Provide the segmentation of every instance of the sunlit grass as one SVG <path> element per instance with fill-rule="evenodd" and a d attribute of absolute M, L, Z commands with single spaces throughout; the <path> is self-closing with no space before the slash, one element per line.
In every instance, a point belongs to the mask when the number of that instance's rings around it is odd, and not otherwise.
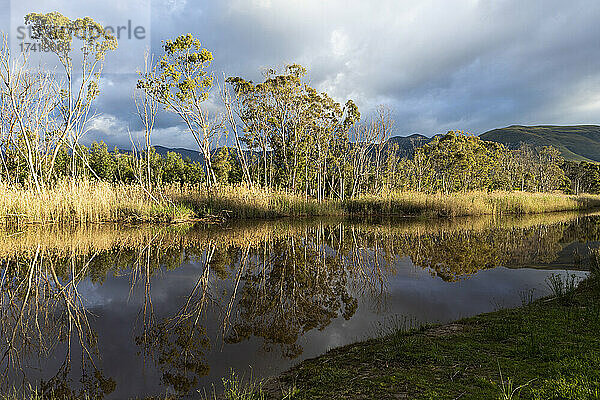
<path fill-rule="evenodd" d="M 429 194 L 417 192 L 394 192 L 378 194 L 365 194 L 348 200 L 329 199 L 319 202 L 314 198 L 282 191 L 242 186 L 225 186 L 210 190 L 204 188 L 171 186 L 163 188 L 151 194 L 138 185 L 111 184 L 104 182 L 81 181 L 76 183 L 66 181 L 40 193 L 0 184 L 0 217 L 6 222 L 50 224 L 82 224 L 112 222 L 175 222 L 205 219 L 219 222 L 230 219 L 264 219 L 282 217 L 327 216 L 359 216 L 390 215 L 436 217 L 448 217 L 490 215 L 520 215 L 595 208 L 600 206 L 600 195 L 568 195 L 557 193 L 496 192 L 474 192 L 446 194 Z"/>
<path fill-rule="evenodd" d="M 597 334 L 600 328 L 600 281 L 595 268 L 590 275 L 575 289 L 561 295 L 534 301 L 519 308 L 502 310 L 457 321 L 449 325 L 409 331 L 399 330 L 388 335 L 334 349 L 319 357 L 302 362 L 278 378 L 282 385 L 292 381 L 297 389 L 296 398 L 382 398 L 449 399 L 465 398 L 482 399 L 600 399 L 600 348 Z"/>
<path fill-rule="evenodd" d="M 447 217 L 486 215 L 516 215 L 588 209 L 600 206 L 600 195 L 585 195 L 575 196 L 556 193 L 500 192 L 477 192 L 442 194 L 429 194 L 417 192 L 393 192 L 384 196 L 364 195 L 356 199 L 348 200 L 345 204 L 347 211 L 352 214 L 369 215 L 385 214 L 402 215 L 417 215 Z"/>
<path fill-rule="evenodd" d="M 6 185 L 0 186 L 0 214 L 6 222 L 10 222 L 47 224 L 52 223 L 93 223 L 127 221 L 137 221 L 170 222 L 191 217 L 192 213 L 181 204 L 175 204 L 166 200 L 159 200 L 153 199 L 138 185 L 115 185 L 104 182 L 82 181 L 75 183 L 65 181 L 40 193 L 30 190 L 21 189 Z"/>

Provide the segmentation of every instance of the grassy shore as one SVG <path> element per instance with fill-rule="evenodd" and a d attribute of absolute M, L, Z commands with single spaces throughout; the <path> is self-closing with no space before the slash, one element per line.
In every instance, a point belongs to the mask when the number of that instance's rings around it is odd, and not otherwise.
<path fill-rule="evenodd" d="M 326 200 L 320 203 L 314 199 L 284 192 L 244 187 L 224 187 L 211 191 L 195 188 L 170 187 L 151 194 L 137 185 L 113 185 L 108 183 L 83 181 L 77 183 L 63 182 L 41 193 L 7 186 L 0 186 L 0 216 L 4 221 L 22 223 L 93 223 L 129 221 L 134 222 L 172 222 L 196 220 L 251 219 L 303 216 L 360 216 L 391 215 L 437 217 L 450 217 L 476 215 L 518 215 L 573 210 L 581 210 L 600 207 L 600 195 L 584 195 L 576 196 L 553 193 L 499 192 L 479 192 L 457 193 L 448 195 L 411 192 L 395 192 L 378 195 L 365 195 L 349 200 Z"/>
<path fill-rule="evenodd" d="M 551 279 L 554 296 L 531 302 L 525 297 L 521 308 L 503 310 L 465 319 L 446 325 L 420 328 L 406 331 L 401 329 L 385 336 L 335 349 L 317 358 L 303 362 L 280 377 L 275 386 L 294 393 L 293 399 L 371 399 L 460 399 L 600 399 L 600 279 L 598 275 L 598 254 L 590 276 L 576 288 L 571 279 Z M 283 398 L 276 390 L 270 392 L 265 389 L 263 398 Z"/>

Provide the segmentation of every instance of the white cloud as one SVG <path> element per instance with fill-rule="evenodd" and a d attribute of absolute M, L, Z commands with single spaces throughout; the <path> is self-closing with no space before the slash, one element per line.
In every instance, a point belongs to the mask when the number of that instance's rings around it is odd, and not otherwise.
<path fill-rule="evenodd" d="M 350 45 L 348 37 L 343 31 L 339 30 L 334 30 L 331 34 L 330 42 L 333 54 L 339 57 L 346 55 L 349 50 Z"/>
<path fill-rule="evenodd" d="M 205 0 L 171 0 L 155 4 L 152 14 L 153 50 L 160 55 L 160 41 L 189 31 L 214 53 L 214 71 L 261 80 L 261 67 L 278 67 L 287 63 L 299 62 L 308 68 L 311 85 L 330 94 L 338 101 L 354 98 L 365 117 L 379 103 L 388 103 L 395 111 L 397 135 L 417 132 L 432 134 L 450 129 L 462 129 L 477 132 L 512 123 L 594 123 L 600 119 L 598 80 L 593 80 L 600 61 L 600 24 L 595 20 L 600 11 L 600 2 L 592 0 L 553 0 L 524 2 L 519 0 L 484 1 L 466 0 L 425 0 L 413 1 L 381 0 L 375 3 L 355 0 L 227 0 L 216 2 Z M 126 127 L 139 128 L 131 97 L 136 78 L 134 73 L 128 76 L 121 74 L 104 81 L 98 105 L 100 111 L 115 117 L 116 121 L 105 119 L 97 130 L 126 145 Z M 161 113 L 157 123 L 162 131 L 156 135 L 157 143 L 195 148 L 194 143 L 174 116 Z M 107 61 L 133 73 L 144 59 L 125 52 L 108 56 Z M 93 16 L 122 17 L 122 5 L 97 7 L 81 2 L 75 6 Z M 218 109 L 218 100 L 206 105 L 213 109 Z M 74 7 L 63 0 L 65 10 Z"/>

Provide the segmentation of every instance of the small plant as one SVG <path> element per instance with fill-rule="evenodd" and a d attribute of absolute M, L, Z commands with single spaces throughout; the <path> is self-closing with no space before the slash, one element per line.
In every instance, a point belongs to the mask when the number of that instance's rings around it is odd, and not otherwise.
<path fill-rule="evenodd" d="M 373 336 L 381 338 L 391 335 L 408 332 L 414 329 L 419 329 L 421 325 L 416 318 L 406 315 L 394 315 L 372 324 L 374 333 Z"/>
<path fill-rule="evenodd" d="M 572 297 L 578 285 L 580 278 L 573 274 L 569 275 L 567 274 L 563 275 L 559 274 L 552 274 L 546 278 L 546 283 L 551 291 L 553 297 L 563 299 Z"/>
<path fill-rule="evenodd" d="M 266 400 L 266 395 L 263 389 L 264 381 L 255 381 L 251 375 L 247 382 L 245 381 L 243 376 L 239 376 L 234 370 L 231 370 L 230 375 L 227 377 L 222 378 L 223 390 L 223 394 L 221 397 L 217 397 L 216 393 L 213 386 L 213 394 L 212 398 L 216 400 L 220 398 L 227 400 Z M 202 398 L 205 400 L 210 400 L 205 394 Z"/>
<path fill-rule="evenodd" d="M 295 398 L 299 391 L 295 384 L 293 384 L 293 385 L 284 389 L 282 387 L 282 396 L 281 400 L 291 400 Z"/>
<path fill-rule="evenodd" d="M 500 376 L 500 380 L 501 386 L 500 385 L 501 392 L 498 398 L 500 400 L 511 400 L 518 399 L 521 389 L 529 385 L 533 380 L 531 380 L 524 384 L 514 387 L 514 384 L 511 378 L 508 378 L 504 381 L 499 362 L 498 364 L 498 368 Z"/>
<path fill-rule="evenodd" d="M 534 295 L 535 289 L 533 288 L 529 288 L 531 289 L 522 290 L 520 293 L 521 303 L 523 307 L 524 307 L 532 303 L 534 299 Z"/>

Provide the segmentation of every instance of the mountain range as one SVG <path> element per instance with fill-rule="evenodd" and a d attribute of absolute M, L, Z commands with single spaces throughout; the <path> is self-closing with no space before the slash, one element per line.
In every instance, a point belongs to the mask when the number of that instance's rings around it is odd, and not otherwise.
<path fill-rule="evenodd" d="M 524 126 L 514 125 L 508 127 L 491 130 L 480 135 L 481 139 L 502 143 L 511 148 L 517 148 L 522 143 L 530 144 L 536 147 L 550 145 L 557 148 L 565 159 L 577 161 L 600 162 L 600 126 L 594 125 L 560 126 L 543 125 L 541 126 Z"/>
<path fill-rule="evenodd" d="M 545 125 L 533 126 L 512 125 L 507 127 L 490 130 L 479 135 L 481 139 L 501 143 L 512 149 L 518 148 L 522 142 L 536 147 L 541 146 L 552 146 L 557 148 L 565 159 L 577 161 L 600 162 L 600 126 L 594 125 L 560 126 Z M 406 157 L 411 156 L 415 149 L 431 141 L 433 138 L 418 134 L 414 134 L 407 136 L 393 136 L 388 141 L 388 145 L 397 145 L 400 155 Z M 203 155 L 198 151 L 182 148 L 170 148 L 158 145 L 154 147 L 157 153 L 164 157 L 170 151 L 181 154 L 183 158 L 188 158 L 193 161 L 203 161 Z"/>

